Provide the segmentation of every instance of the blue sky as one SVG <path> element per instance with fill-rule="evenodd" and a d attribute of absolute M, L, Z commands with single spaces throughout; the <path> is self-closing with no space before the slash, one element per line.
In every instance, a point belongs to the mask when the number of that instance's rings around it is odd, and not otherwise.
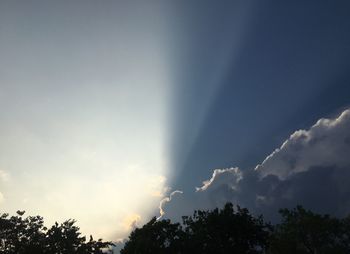
<path fill-rule="evenodd" d="M 19 209 L 44 216 L 50 222 L 75 217 L 84 233 L 115 240 L 125 237 L 135 224 L 140 225 L 159 212 L 158 207 L 161 201 L 166 216 L 174 218 L 199 207 L 211 207 L 225 201 L 236 201 L 255 209 L 254 201 L 259 203 L 260 211 L 270 213 L 271 209 L 261 203 L 273 198 L 277 201 L 271 207 L 300 201 L 300 192 L 309 192 L 310 180 L 320 170 L 324 180 L 330 175 L 341 175 L 349 164 L 335 155 L 340 148 L 347 153 L 350 147 L 341 145 L 347 140 L 348 114 L 346 110 L 350 104 L 350 18 L 349 14 L 350 4 L 346 1 L 208 1 L 28 1 L 24 2 L 11 0 L 0 3 L 0 192 L 0 210 L 12 213 Z M 266 189 L 269 183 L 275 183 L 283 194 L 292 189 L 297 194 L 289 203 L 274 190 Z M 288 139 L 302 147 L 302 154 L 282 147 L 277 155 L 272 152 Z M 291 134 L 301 129 L 310 142 L 326 137 L 318 146 L 303 143 L 299 132 L 290 138 Z M 310 199 L 301 200 L 322 210 L 310 192 Z M 326 160 L 316 164 L 313 151 L 318 151 Z M 299 166 L 295 168 L 284 163 L 279 154 L 289 159 Z M 252 171 L 260 164 L 262 179 Z M 244 190 L 245 196 L 230 192 L 234 188 Z M 338 201 L 342 201 L 346 189 L 338 192 Z M 286 179 L 281 177 L 281 171 L 292 172 Z M 343 184 L 335 180 L 329 184 L 337 188 Z M 175 190 L 182 191 L 174 194 L 171 202 L 166 198 Z M 333 212 L 348 211 L 346 205 Z M 322 117 L 331 119 L 317 124 Z M 268 155 L 272 155 L 267 164 L 263 163 Z M 284 165 L 280 172 L 275 172 L 279 165 Z"/>
<path fill-rule="evenodd" d="M 176 120 L 174 133 L 173 167 L 179 171 L 178 184 L 183 188 L 196 184 L 205 179 L 212 169 L 233 166 L 239 166 L 245 168 L 254 166 L 290 135 L 295 130 L 308 127 L 319 118 L 336 114 L 349 104 L 350 80 L 349 70 L 350 38 L 348 32 L 350 21 L 347 12 L 349 5 L 344 2 L 331 3 L 326 1 L 311 2 L 291 1 L 280 3 L 270 1 L 245 3 L 240 5 L 233 3 L 224 3 L 214 8 L 212 2 L 206 1 L 201 12 L 194 6 L 189 16 L 197 15 L 195 21 L 201 20 L 202 30 L 198 31 L 196 27 L 192 28 L 190 47 L 196 47 L 192 52 L 185 51 L 184 56 L 188 61 L 179 63 L 187 76 L 180 75 L 177 100 L 174 104 Z M 221 70 L 219 77 L 213 80 L 212 75 L 218 65 Z M 222 49 L 227 53 L 224 66 L 221 61 Z M 223 21 L 223 28 L 219 24 L 220 30 L 214 25 Z M 233 49 L 227 49 L 228 45 L 235 45 Z M 211 8 L 209 14 L 205 7 Z"/>

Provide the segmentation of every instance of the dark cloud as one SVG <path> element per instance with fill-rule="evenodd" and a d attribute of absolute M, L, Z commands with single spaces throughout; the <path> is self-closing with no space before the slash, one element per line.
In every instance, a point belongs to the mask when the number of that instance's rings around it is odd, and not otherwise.
<path fill-rule="evenodd" d="M 242 171 L 238 168 L 218 169 L 214 170 L 212 177 L 193 193 L 185 193 L 177 198 L 162 204 L 162 212 L 166 211 L 166 217 L 179 220 L 178 214 L 184 215 L 190 213 L 194 209 L 207 209 L 219 206 L 229 201 L 248 208 L 255 213 L 264 214 L 266 218 L 275 221 L 278 217 L 278 209 L 295 206 L 299 204 L 321 213 L 327 213 L 338 216 L 350 214 L 350 145 L 348 141 L 350 134 L 350 110 L 345 110 L 337 119 L 321 119 L 308 130 L 299 130 L 292 134 L 289 139 L 284 142 L 282 146 L 269 155 L 265 160 L 254 169 Z"/>

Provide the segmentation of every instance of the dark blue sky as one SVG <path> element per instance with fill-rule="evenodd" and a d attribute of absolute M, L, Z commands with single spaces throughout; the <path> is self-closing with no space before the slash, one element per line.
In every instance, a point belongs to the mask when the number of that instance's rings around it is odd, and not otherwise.
<path fill-rule="evenodd" d="M 277 147 L 295 130 L 308 127 L 321 117 L 333 116 L 350 104 L 350 3 L 346 1 L 249 1 L 242 3 L 205 1 L 201 4 L 179 4 L 174 10 L 179 22 L 186 20 L 187 27 L 175 32 L 173 43 L 177 57 L 182 60 L 177 62 L 177 83 L 173 105 L 175 116 L 173 120 L 172 165 L 175 174 L 174 187 L 191 191 L 210 175 L 213 169 L 238 166 L 244 169 L 253 167 Z"/>

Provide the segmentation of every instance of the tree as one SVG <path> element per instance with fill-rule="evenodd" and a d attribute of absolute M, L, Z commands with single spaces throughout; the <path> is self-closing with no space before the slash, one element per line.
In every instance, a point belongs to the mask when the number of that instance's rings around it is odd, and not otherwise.
<path fill-rule="evenodd" d="M 316 254 L 320 253 L 325 254 L 350 253 L 350 218 L 341 219 L 333 218 L 328 215 L 322 215 L 316 214 L 298 205 L 296 208 L 291 210 L 285 209 L 281 209 L 282 220 L 281 224 L 276 225 L 274 232 L 271 236 L 270 241 L 270 248 L 269 253 L 283 253 L 287 254 L 291 253 L 296 254 L 305 254 L 309 253 Z"/>
<path fill-rule="evenodd" d="M 155 254 L 172 253 L 199 253 L 203 254 L 208 253 L 233 253 L 250 254 L 261 253 L 266 249 L 266 245 L 270 230 L 270 226 L 264 223 L 262 217 L 256 218 L 249 214 L 248 210 L 237 207 L 237 211 L 234 210 L 232 204 L 228 203 L 222 210 L 216 209 L 209 211 L 195 211 L 193 216 L 183 217 L 183 227 L 177 223 L 171 223 L 170 220 L 162 220 L 158 221 L 154 218 L 140 229 L 136 229 L 132 232 L 121 253 L 122 254 L 151 253 Z"/>
<path fill-rule="evenodd" d="M 157 220 L 155 216 L 146 224 L 141 228 L 137 228 L 130 234 L 129 239 L 120 253 L 123 254 L 134 254 L 138 253 L 147 254 L 172 254 L 181 253 L 183 238 L 183 232 L 180 224 L 176 223 L 174 224 L 169 221 L 171 220 Z"/>
<path fill-rule="evenodd" d="M 185 225 L 186 239 L 186 253 L 199 253 L 203 254 L 210 253 L 250 253 L 262 253 L 266 248 L 270 230 L 270 225 L 265 223 L 261 216 L 256 218 L 249 214 L 248 209 L 243 209 L 238 206 L 236 211 L 231 203 L 227 203 L 223 209 L 215 209 L 211 211 L 195 211 L 193 217 L 183 217 L 183 224 Z"/>
<path fill-rule="evenodd" d="M 18 211 L 16 216 L 9 217 L 9 214 L 0 214 L 0 253 L 3 254 L 101 254 L 103 251 L 112 252 L 107 250 L 113 245 L 111 242 L 103 242 L 101 238 L 95 242 L 91 236 L 90 241 L 86 242 L 86 238 L 81 236 L 79 229 L 75 224 L 75 220 L 70 220 L 66 221 L 61 224 L 56 223 L 48 230 L 44 225 L 43 217 L 37 216 L 29 216 L 23 219 L 24 212 Z"/>
<path fill-rule="evenodd" d="M 0 252 L 5 254 L 10 253 L 44 253 L 42 250 L 42 246 L 44 245 L 46 240 L 44 231 L 47 229 L 44 226 L 43 218 L 39 216 L 31 216 L 24 218 L 22 217 L 25 212 L 18 211 L 16 216 L 8 217 L 8 214 L 2 214 L 0 217 Z"/>

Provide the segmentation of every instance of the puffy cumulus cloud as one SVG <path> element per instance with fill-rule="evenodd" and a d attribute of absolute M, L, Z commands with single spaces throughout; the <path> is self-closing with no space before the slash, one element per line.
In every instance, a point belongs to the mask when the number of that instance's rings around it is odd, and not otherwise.
<path fill-rule="evenodd" d="M 289 139 L 284 142 L 281 147 L 277 149 L 270 155 L 259 165 L 255 168 L 264 176 L 271 174 L 277 176 L 281 179 L 285 179 L 289 176 L 293 174 L 306 171 L 313 167 L 349 167 L 350 165 L 349 153 L 350 141 L 350 110 L 345 110 L 337 119 L 321 119 L 308 130 L 299 130 L 292 134 Z"/>
<path fill-rule="evenodd" d="M 183 193 L 182 191 L 176 191 L 172 193 L 167 197 L 163 199 L 160 205 L 160 218 L 170 219 L 174 221 L 181 221 L 183 215 L 188 215 L 192 214 L 194 209 L 206 210 L 211 208 L 221 206 L 229 200 L 233 202 L 234 196 L 231 194 L 239 192 L 239 184 L 242 178 L 242 172 L 237 168 L 229 168 L 225 169 L 215 169 L 212 176 L 208 181 L 204 181 L 202 186 L 196 188 L 196 191 Z"/>
<path fill-rule="evenodd" d="M 278 208 L 293 207 L 299 204 L 322 213 L 328 213 L 338 216 L 350 214 L 350 110 L 345 110 L 337 119 L 321 119 L 308 130 L 300 130 L 292 134 L 289 139 L 284 142 L 282 146 L 269 155 L 265 160 L 254 169 L 241 171 L 239 168 L 219 169 L 214 170 L 212 177 L 194 192 L 181 195 L 181 198 L 174 198 L 163 205 L 164 216 L 175 220 L 180 220 L 176 213 L 183 215 L 191 214 L 194 209 L 207 209 L 219 206 L 228 201 L 250 209 L 253 213 L 264 214 L 266 218 L 275 221 L 278 217 Z"/>
<path fill-rule="evenodd" d="M 219 169 L 215 169 L 212 176 L 210 180 L 206 181 L 203 182 L 203 186 L 198 188 L 197 186 L 196 190 L 199 191 L 204 191 L 208 189 L 209 188 L 214 188 L 218 186 L 226 185 L 229 188 L 235 189 L 236 188 L 236 184 L 241 180 L 242 176 L 242 174 L 240 170 L 236 167 L 237 168 Z"/>

